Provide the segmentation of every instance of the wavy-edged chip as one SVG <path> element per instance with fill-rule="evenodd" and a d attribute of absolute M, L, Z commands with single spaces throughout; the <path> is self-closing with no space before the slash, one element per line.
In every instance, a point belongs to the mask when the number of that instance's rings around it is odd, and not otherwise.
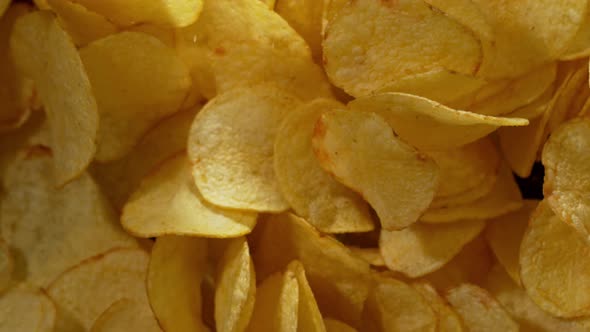
<path fill-rule="evenodd" d="M 125 298 L 123 298 L 110 305 L 97 319 L 90 330 L 92 332 L 110 332 L 131 331 L 154 332 L 162 332 L 148 303 L 139 303 L 136 301 Z"/>
<path fill-rule="evenodd" d="M 284 91 L 270 85 L 259 85 L 259 86 L 234 90 L 220 95 L 208 102 L 195 119 L 192 125 L 188 142 L 188 154 L 193 166 L 193 176 L 197 187 L 206 200 L 216 205 L 231 208 L 276 212 L 285 210 L 290 207 L 281 194 L 274 170 L 274 141 L 281 123 L 288 114 L 301 104 L 299 99 Z"/>
<path fill-rule="evenodd" d="M 330 318 L 324 318 L 324 323 L 327 332 L 357 332 L 357 330 L 350 326 L 338 320 Z"/>
<path fill-rule="evenodd" d="M 502 126 L 525 126 L 530 122 L 526 119 L 488 116 L 469 112 L 452 109 L 436 102 L 422 97 L 400 93 L 385 93 L 356 99 L 347 105 L 353 110 L 378 113 L 390 125 L 399 137 L 420 150 L 429 151 L 450 149 L 470 143 L 482 138 Z"/>
<path fill-rule="evenodd" d="M 76 48 L 68 34 L 62 29 L 54 15 L 45 11 L 37 11 L 24 16 L 15 22 L 10 44 L 12 57 L 21 71 L 35 82 L 35 87 L 47 115 L 51 136 L 51 145 L 54 155 L 55 171 L 57 183 L 62 185 L 79 176 L 87 167 L 95 155 L 99 118 L 97 105 L 87 73 Z"/>
<path fill-rule="evenodd" d="M 41 289 L 36 289 L 21 285 L 11 289 L 0 297 L 0 332 L 50 332 L 54 331 L 56 316 L 56 309 L 54 304 Z"/>
<path fill-rule="evenodd" d="M 427 283 L 421 282 L 416 282 L 411 285 L 414 289 L 424 297 L 438 317 L 438 324 L 437 331 L 442 332 L 459 332 L 464 331 L 462 321 L 458 315 L 442 297 L 441 297 L 433 286 Z"/>
<path fill-rule="evenodd" d="M 315 126 L 312 142 L 314 151 L 321 166 L 334 175 L 337 180 L 361 194 L 377 212 L 383 228 L 388 230 L 404 228 L 414 223 L 427 208 L 433 199 L 439 180 L 439 170 L 434 162 L 397 138 L 387 123 L 374 113 L 337 110 L 322 114 Z"/>
<path fill-rule="evenodd" d="M 305 219 L 320 231 L 328 233 L 361 232 L 373 230 L 374 225 L 369 212 L 369 206 L 358 194 L 338 182 L 328 173 L 322 169 L 313 151 L 312 144 L 312 138 L 315 124 L 322 114 L 333 109 L 343 108 L 343 105 L 333 100 L 325 99 L 318 99 L 300 107 L 286 117 L 278 131 L 274 147 L 274 170 L 283 196 L 296 213 Z"/>
<path fill-rule="evenodd" d="M 298 283 L 299 297 L 298 318 L 297 327 L 298 331 L 325 332 L 326 330 L 323 320 L 312 290 L 307 280 L 303 264 L 299 261 L 294 260 L 287 266 L 287 270 L 293 272 Z"/>

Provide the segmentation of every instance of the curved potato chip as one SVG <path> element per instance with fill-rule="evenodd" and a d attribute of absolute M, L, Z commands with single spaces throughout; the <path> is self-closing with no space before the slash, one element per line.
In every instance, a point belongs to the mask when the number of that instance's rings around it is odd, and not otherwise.
<path fill-rule="evenodd" d="M 504 309 L 488 292 L 481 288 L 470 284 L 463 284 L 446 292 L 446 298 L 453 308 L 460 316 L 468 331 L 479 331 L 483 332 L 504 331 L 519 331 L 519 326 Z"/>
<path fill-rule="evenodd" d="M 208 331 L 201 319 L 202 302 L 201 295 L 201 282 L 206 272 L 207 250 L 207 243 L 205 239 L 193 237 L 169 236 L 158 237 L 152 250 L 147 278 L 147 290 L 150 304 L 163 331 L 173 331 L 184 332 L 193 331 L 197 332 Z"/>
<path fill-rule="evenodd" d="M 197 116 L 192 125 L 188 143 L 188 152 L 190 160 L 193 164 L 193 177 L 198 189 L 206 200 L 216 205 L 231 208 L 276 212 L 286 210 L 289 206 L 282 196 L 275 176 L 273 164 L 273 150 L 274 140 L 283 119 L 300 104 L 299 100 L 291 95 L 270 85 L 260 85 L 260 86 L 235 90 L 219 95 L 208 103 Z"/>
<path fill-rule="evenodd" d="M 46 10 L 50 9 L 49 5 L 47 4 L 47 0 L 33 0 L 33 3 L 41 10 Z"/>
<path fill-rule="evenodd" d="M 37 11 L 22 17 L 15 23 L 10 44 L 12 57 L 16 62 L 18 68 L 35 82 L 35 87 L 47 114 L 51 135 L 51 145 L 54 155 L 56 180 L 58 185 L 62 185 L 79 176 L 88 166 L 95 154 L 99 120 L 97 105 L 90 82 L 77 50 L 69 36 L 60 26 L 53 14 L 43 11 Z"/>
<path fill-rule="evenodd" d="M 461 146 L 470 143 L 487 135 L 502 126 L 525 126 L 530 122 L 526 119 L 514 118 L 494 117 L 452 109 L 430 100 L 417 96 L 399 93 L 385 93 L 356 99 L 348 104 L 350 109 L 377 113 L 384 119 L 402 139 L 419 149 L 427 151 L 444 150 Z"/>
<path fill-rule="evenodd" d="M 136 236 L 145 237 L 150 237 L 166 235 L 176 235 L 214 237 L 236 237 L 250 232 L 256 223 L 257 213 L 248 211 L 230 210 L 215 206 L 205 201 L 195 186 L 191 171 L 191 167 L 183 153 L 166 161 L 143 180 L 138 189 L 131 197 L 123 210 L 121 222 L 125 229 Z"/>
<path fill-rule="evenodd" d="M 274 9 L 282 18 L 286 20 L 293 29 L 306 41 L 310 48 L 314 59 L 318 62 L 321 62 L 322 54 L 322 23 L 324 7 L 326 1 L 322 0 L 277 0 Z"/>
<path fill-rule="evenodd" d="M 532 217 L 521 244 L 519 260 L 521 281 L 528 294 L 539 307 L 553 315 L 559 317 L 570 318 L 590 315 L 590 263 L 583 258 L 590 254 L 590 249 L 584 237 L 580 236 L 576 230 L 561 220 L 555 215 L 546 201 L 542 201 L 538 206 Z"/>
<path fill-rule="evenodd" d="M 587 11 L 586 16 L 582 24 L 576 34 L 574 38 L 569 43 L 567 48 L 560 57 L 560 60 L 572 60 L 580 58 L 587 57 L 590 53 L 590 11 L 588 8 Z"/>
<path fill-rule="evenodd" d="M 481 8 L 472 1 L 470 0 L 423 0 L 428 4 L 436 8 L 457 22 L 473 31 L 480 39 L 489 40 L 493 38 L 494 31 L 487 21 Z"/>
<path fill-rule="evenodd" d="M 377 280 L 376 284 L 370 293 L 367 299 L 363 313 L 363 330 L 372 331 L 394 332 L 395 331 L 428 331 L 433 332 L 437 330 L 437 316 L 424 298 L 412 287 L 402 282 L 392 278 L 382 278 Z"/>
<path fill-rule="evenodd" d="M 395 137 L 391 129 L 385 121 L 375 114 L 350 111 L 332 111 L 323 114 L 316 124 L 312 144 L 320 165 L 335 176 L 340 182 L 360 193 L 376 211 L 384 230 L 400 229 L 413 224 L 427 208 L 433 199 L 439 180 L 438 168 L 433 161 Z"/>
<path fill-rule="evenodd" d="M 14 260 L 13 255 L 10 249 L 4 240 L 0 239 L 0 295 L 10 286 L 12 279 L 12 275 L 14 271 Z"/>
<path fill-rule="evenodd" d="M 217 267 L 218 272 L 218 276 L 216 284 L 214 305 L 215 307 L 215 326 L 217 331 L 222 332 L 241 332 L 246 330 L 253 312 L 256 294 L 256 280 L 254 266 L 250 255 L 248 243 L 243 238 L 239 238 L 230 243 Z"/>
<path fill-rule="evenodd" d="M 303 264 L 298 261 L 293 261 L 287 266 L 287 270 L 293 272 L 298 283 L 299 297 L 298 317 L 297 328 L 298 331 L 325 332 L 326 330 L 324 323 L 312 290 L 307 280 Z"/>
<path fill-rule="evenodd" d="M 324 322 L 326 329 L 327 332 L 357 332 L 357 330 L 350 326 L 338 320 L 333 319 L 329 318 L 324 318 Z"/>
<path fill-rule="evenodd" d="M 379 248 L 364 248 L 352 246 L 346 246 L 353 254 L 362 259 L 368 263 L 372 266 L 376 267 L 380 267 L 385 266 L 384 259 L 380 252 Z"/>
<path fill-rule="evenodd" d="M 436 270 L 448 262 L 461 251 L 464 245 L 471 241 L 483 230 L 485 223 L 481 220 L 468 220 L 441 225 L 431 225 L 420 223 L 416 223 L 402 230 L 396 231 L 382 230 L 379 243 L 381 254 L 387 267 L 394 271 L 398 271 L 411 278 L 419 277 Z"/>
<path fill-rule="evenodd" d="M 0 328 L 0 332 L 50 332 L 54 331 L 56 316 L 56 309 L 54 304 L 46 294 L 40 290 L 36 289 L 31 289 L 24 286 L 19 286 L 11 289 L 0 297 L 0 313 L 1 317 Z"/>
<path fill-rule="evenodd" d="M 85 330 L 89 330 L 96 319 L 114 302 L 124 298 L 128 298 L 144 304 L 148 303 L 145 285 L 145 279 L 148 266 L 149 255 L 141 249 L 130 249 L 120 248 L 111 250 L 99 255 L 92 257 L 65 271 L 48 286 L 47 291 L 52 300 L 54 300 L 58 308 L 58 316 L 62 324 L 66 319 L 74 321 Z M 67 330 L 57 328 L 58 331 Z"/>
<path fill-rule="evenodd" d="M 296 213 L 304 218 L 321 232 L 332 233 L 357 232 L 371 231 L 374 225 L 370 215 L 368 205 L 359 195 L 338 182 L 328 173 L 322 169 L 313 151 L 312 144 L 312 138 L 315 124 L 323 113 L 332 109 L 345 107 L 334 100 L 324 99 L 318 99 L 300 107 L 286 117 L 278 131 L 274 146 L 274 170 L 283 196 Z"/>
<path fill-rule="evenodd" d="M 483 197 L 489 194 L 494 187 L 497 180 L 498 175 L 497 173 L 487 177 L 481 182 L 479 183 L 475 187 L 471 189 L 452 196 L 440 197 L 435 197 L 429 208 L 434 209 L 447 207 L 464 205 L 470 203 L 474 202 Z"/>
<path fill-rule="evenodd" d="M 163 118 L 178 111 L 186 96 L 190 85 L 190 79 L 188 70 L 175 53 L 156 38 L 142 33 L 132 32 L 121 32 L 93 42 L 80 50 L 80 55 L 89 77 L 98 105 L 101 124 L 98 135 L 98 148 L 96 159 L 100 161 L 107 161 L 121 158 L 131 149 L 150 128 Z"/>
<path fill-rule="evenodd" d="M 554 132 L 560 125 L 568 119 L 569 114 L 573 107 L 573 103 L 576 97 L 582 94 L 581 89 L 583 88 L 588 89 L 589 81 L 588 65 L 584 62 L 575 63 L 571 77 L 564 85 L 560 92 L 560 95 L 553 107 L 550 113 L 550 115 L 545 132 L 547 136 Z"/>
<path fill-rule="evenodd" d="M 367 0 L 351 2 L 340 9 L 334 20 L 328 23 L 324 36 L 323 46 L 325 70 L 333 83 L 355 97 L 365 96 L 386 87 L 400 78 L 429 71 L 433 69 L 442 68 L 462 74 L 475 74 L 481 61 L 481 47 L 476 37 L 468 30 L 442 13 L 420 1 L 387 2 Z"/>
<path fill-rule="evenodd" d="M 131 26 L 126 29 L 128 31 L 138 32 L 150 35 L 158 39 L 167 46 L 174 49 L 176 46 L 176 36 L 175 29 L 168 27 L 153 24 L 149 23 L 136 24 L 138 25 Z M 188 106 L 193 106 L 192 104 Z"/>
<path fill-rule="evenodd" d="M 412 283 L 413 288 L 424 297 L 438 317 L 438 326 L 437 331 L 442 332 L 459 332 L 464 331 L 462 321 L 458 315 L 430 284 L 422 282 Z"/>
<path fill-rule="evenodd" d="M 131 331 L 154 332 L 160 332 L 162 331 L 157 322 L 147 302 L 141 304 L 135 301 L 124 298 L 115 302 L 99 316 L 92 326 L 90 332 L 110 332 Z"/>

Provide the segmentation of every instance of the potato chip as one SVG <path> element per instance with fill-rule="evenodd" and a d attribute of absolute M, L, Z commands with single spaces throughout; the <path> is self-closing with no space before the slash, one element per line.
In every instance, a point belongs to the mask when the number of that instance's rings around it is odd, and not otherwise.
<path fill-rule="evenodd" d="M 485 233 L 487 241 L 499 262 L 514 281 L 520 285 L 520 273 L 519 254 L 521 242 L 529 221 L 531 215 L 537 206 L 538 201 L 530 200 L 525 200 L 521 209 L 508 214 L 503 215 L 488 221 Z"/>
<path fill-rule="evenodd" d="M 49 5 L 47 4 L 47 0 L 33 0 L 33 3 L 41 10 L 45 10 L 50 9 Z"/>
<path fill-rule="evenodd" d="M 470 0 L 425 0 L 426 3 L 434 7 L 462 25 L 471 30 L 476 34 L 476 36 L 485 41 L 492 39 L 494 32 L 488 21 L 486 19 L 480 7 Z"/>
<path fill-rule="evenodd" d="M 136 0 L 131 1 L 105 0 L 98 1 L 90 0 L 70 0 L 83 6 L 105 17 L 110 21 L 120 26 L 128 26 L 140 23 L 152 23 L 175 27 L 181 27 L 189 25 L 197 20 L 202 9 L 204 0 L 148 0 L 150 1 Z"/>
<path fill-rule="evenodd" d="M 169 27 L 148 23 L 142 23 L 140 24 L 134 25 L 127 28 L 126 30 L 129 31 L 139 32 L 150 35 L 158 39 L 167 46 L 171 48 L 176 48 L 176 36 L 175 29 Z"/>
<path fill-rule="evenodd" d="M 351 2 L 341 8 L 333 21 L 328 23 L 324 36 L 323 48 L 325 70 L 333 83 L 355 97 L 365 96 L 381 89 L 406 76 L 427 72 L 434 69 L 441 68 L 462 74 L 474 74 L 479 66 L 482 54 L 479 42 L 472 32 L 421 1 L 387 2 L 377 2 L 369 0 Z M 360 27 L 358 22 L 365 22 Z"/>
<path fill-rule="evenodd" d="M 257 230 L 258 234 L 253 234 L 253 258 L 257 271 L 257 278 L 261 279 L 273 272 L 279 271 L 294 259 L 299 260 L 305 267 L 306 275 L 320 309 L 323 315 L 330 316 L 354 326 L 359 323 L 363 304 L 368 293 L 370 280 L 368 263 L 355 256 L 345 247 L 333 238 L 322 235 L 302 219 L 292 214 L 269 215 L 260 221 Z"/>
<path fill-rule="evenodd" d="M 412 284 L 413 288 L 424 297 L 438 317 L 438 324 L 437 331 L 442 332 L 459 332 L 464 330 L 462 322 L 458 315 L 430 284 L 421 282 Z"/>
<path fill-rule="evenodd" d="M 585 17 L 583 22 L 572 41 L 569 41 L 567 48 L 560 57 L 560 60 L 571 60 L 586 57 L 590 54 L 590 10 L 587 9 L 586 17 Z"/>
<path fill-rule="evenodd" d="M 392 278 L 380 278 L 370 293 L 367 299 L 363 313 L 363 330 L 372 331 L 431 331 L 433 332 L 437 330 L 437 318 L 435 313 L 423 297 L 414 289 L 410 286 L 402 282 Z"/>
<path fill-rule="evenodd" d="M 560 92 L 562 92 L 554 105 L 553 105 L 547 125 L 545 129 L 545 135 L 549 135 L 555 131 L 567 118 L 575 98 L 580 92 L 580 86 L 588 88 L 588 66 L 585 62 L 576 67 L 571 77 L 564 85 Z"/>
<path fill-rule="evenodd" d="M 274 170 L 283 196 L 296 213 L 304 218 L 320 231 L 328 233 L 357 232 L 371 231 L 374 225 L 370 215 L 368 205 L 359 195 L 338 182 L 328 173 L 322 169 L 312 149 L 312 137 L 315 124 L 322 114 L 327 111 L 345 106 L 335 101 L 327 99 L 318 99 L 300 107 L 285 118 L 278 131 L 274 147 Z"/>
<path fill-rule="evenodd" d="M 441 225 L 431 225 L 420 223 L 416 223 L 404 229 L 397 231 L 382 230 L 379 244 L 381 254 L 387 267 L 392 270 L 400 272 L 411 278 L 419 277 L 436 270 L 449 261 L 460 252 L 463 246 L 472 240 L 483 230 L 485 223 L 481 220 L 467 220 Z"/>
<path fill-rule="evenodd" d="M 256 292 L 256 279 L 254 267 L 250 254 L 248 244 L 243 237 L 231 242 L 225 251 L 222 258 L 217 267 L 218 274 L 216 287 L 214 304 L 215 308 L 215 322 L 216 330 L 220 332 L 235 332 L 245 331 L 249 323 L 254 307 Z"/>
<path fill-rule="evenodd" d="M 310 331 L 311 332 L 325 332 L 326 330 L 321 313 L 320 312 L 311 288 L 307 280 L 304 267 L 302 263 L 298 261 L 292 261 L 287 267 L 287 271 L 292 271 L 294 274 L 298 284 L 299 296 L 297 330 L 304 332 Z"/>
<path fill-rule="evenodd" d="M 96 41 L 80 50 L 80 55 L 88 74 L 98 105 L 101 124 L 98 136 L 98 148 L 96 159 L 102 161 L 119 159 L 129 152 L 132 148 L 149 129 L 162 119 L 178 111 L 187 94 L 190 83 L 189 71 L 172 50 L 154 37 L 142 33 L 132 32 L 121 32 Z"/>
<path fill-rule="evenodd" d="M 260 1 L 266 5 L 267 5 L 268 8 L 272 10 L 275 6 L 276 0 L 258 0 Z"/>
<path fill-rule="evenodd" d="M 391 129 L 385 121 L 375 114 L 340 110 L 324 113 L 316 123 L 312 144 L 320 165 L 335 176 L 339 181 L 361 194 L 377 212 L 383 228 L 389 230 L 405 228 L 415 222 L 428 206 L 432 200 L 438 184 L 439 171 L 435 163 L 430 159 L 395 137 Z"/>
<path fill-rule="evenodd" d="M 157 332 L 162 331 L 157 322 L 147 302 L 141 304 L 135 301 L 124 298 L 115 302 L 99 316 L 92 326 L 90 332 L 109 332 L 132 331 Z"/>
<path fill-rule="evenodd" d="M 350 326 L 338 320 L 333 319 L 329 318 L 324 318 L 324 322 L 326 329 L 327 332 L 357 332 L 357 330 Z"/>
<path fill-rule="evenodd" d="M 12 0 L 0 0 L 0 18 L 2 17 L 10 5 Z"/>
<path fill-rule="evenodd" d="M 4 292 L 10 285 L 12 280 L 12 276 L 14 269 L 14 260 L 13 255 L 10 249 L 4 240 L 0 239 L 0 294 Z"/>
<path fill-rule="evenodd" d="M 380 252 L 379 248 L 364 248 L 352 246 L 346 246 L 353 254 L 362 259 L 368 263 L 372 266 L 377 267 L 381 267 L 385 266 L 385 263 L 383 257 Z"/>
<path fill-rule="evenodd" d="M 473 188 L 455 195 L 450 196 L 438 197 L 435 196 L 430 206 L 431 209 L 435 209 L 440 208 L 463 205 L 474 202 L 483 197 L 489 194 L 494 187 L 498 178 L 497 169 L 497 173 L 484 178 L 484 180 L 479 183 Z"/>
<path fill-rule="evenodd" d="M 273 147 L 275 138 L 282 120 L 301 103 L 297 98 L 270 85 L 261 85 L 254 87 L 234 90 L 217 96 L 206 105 L 197 116 L 192 125 L 188 143 L 188 153 L 193 166 L 193 176 L 198 189 L 206 200 L 216 205 L 231 208 L 276 212 L 286 210 L 289 206 L 280 192 L 273 166 Z"/>
<path fill-rule="evenodd" d="M 95 155 L 96 147 L 95 143 L 98 130 L 98 116 L 97 105 L 93 95 L 93 90 L 78 52 L 67 33 L 62 29 L 54 16 L 48 12 L 40 11 L 23 16 L 15 23 L 11 39 L 11 54 L 21 72 L 35 81 L 35 86 L 47 114 L 51 135 L 51 145 L 54 156 L 56 178 L 58 184 L 62 185 L 81 175 Z"/>
<path fill-rule="evenodd" d="M 522 283 L 528 294 L 537 305 L 542 309 L 557 317 L 571 318 L 590 315 L 590 265 L 585 259 L 581 259 L 589 254 L 590 249 L 585 238 L 579 235 L 577 231 L 553 213 L 548 202 L 542 200 L 531 218 L 520 248 L 520 274 Z"/>
<path fill-rule="evenodd" d="M 120 248 L 111 250 L 96 256 L 92 257 L 65 271 L 48 286 L 47 292 L 58 308 L 58 316 L 59 320 L 57 331 L 69 331 L 72 325 L 63 324 L 75 324 L 84 330 L 89 330 L 96 319 L 113 303 L 123 298 L 128 298 L 147 306 L 148 301 L 145 286 L 145 279 L 148 266 L 149 255 L 141 249 Z"/>
<path fill-rule="evenodd" d="M 289 23 L 289 24 L 307 43 L 316 62 L 321 63 L 322 55 L 322 25 L 323 13 L 326 0 L 277 0 L 273 10 Z"/>
<path fill-rule="evenodd" d="M 361 111 L 374 112 L 383 117 L 401 139 L 421 150 L 427 151 L 444 150 L 458 147 L 475 141 L 503 126 L 525 126 L 529 123 L 527 119 L 496 117 L 488 116 L 452 109 L 440 104 L 422 97 L 399 93 L 385 93 L 356 99 L 348 104 L 349 108 Z"/>
<path fill-rule="evenodd" d="M 54 331 L 56 316 L 56 309 L 54 304 L 47 296 L 44 292 L 38 289 L 34 289 L 21 285 L 22 286 L 12 288 L 0 297 L 0 331 L 5 332 L 49 332 Z"/>
<path fill-rule="evenodd" d="M 513 81 L 509 79 L 499 79 L 497 80 L 486 81 L 487 83 L 479 89 L 462 97 L 445 104 L 447 106 L 456 109 L 467 109 L 473 105 L 481 102 L 501 92 L 507 88 Z M 456 0 L 458 1 L 465 2 L 466 1 L 470 3 L 470 0 Z"/>
<path fill-rule="evenodd" d="M 136 241 L 122 230 L 116 216 L 91 177 L 85 173 L 81 177 L 61 188 L 55 188 L 53 174 L 47 171 L 53 161 L 50 151 L 46 148 L 38 146 L 29 149 L 19 156 L 7 169 L 3 185 L 6 190 L 0 210 L 1 233 L 16 255 L 16 279 L 27 281 L 34 285 L 45 287 L 64 270 L 83 260 L 117 246 L 137 246 Z"/>
<path fill-rule="evenodd" d="M 459 315 L 468 331 L 519 331 L 519 326 L 509 315 L 505 310 L 488 292 L 481 288 L 470 284 L 463 284 L 446 292 L 446 298 L 453 308 Z"/>
<path fill-rule="evenodd" d="M 202 302 L 201 297 L 201 282 L 204 276 L 207 257 L 207 240 L 197 238 L 173 236 L 158 237 L 152 250 L 147 279 L 147 288 L 150 304 L 163 331 L 177 331 L 181 332 L 188 331 L 208 331 L 201 319 Z"/>
<path fill-rule="evenodd" d="M 556 91 L 554 84 L 549 88 L 540 96 L 532 102 L 509 113 L 508 115 L 512 117 L 518 117 L 525 118 L 531 120 L 541 117 L 547 110 L 547 106 L 551 101 Z"/>

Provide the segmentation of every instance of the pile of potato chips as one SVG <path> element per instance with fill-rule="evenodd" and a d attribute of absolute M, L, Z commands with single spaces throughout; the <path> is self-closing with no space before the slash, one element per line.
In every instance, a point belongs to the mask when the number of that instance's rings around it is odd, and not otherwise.
<path fill-rule="evenodd" d="M 33 2 L 0 0 L 0 332 L 159 331 L 279 332 L 416 331 L 590 331 L 590 91 L 588 69 L 590 50 L 590 0 L 37 0 Z M 524 199 L 514 177 L 529 178 L 535 163 L 544 165 L 543 200 Z"/>

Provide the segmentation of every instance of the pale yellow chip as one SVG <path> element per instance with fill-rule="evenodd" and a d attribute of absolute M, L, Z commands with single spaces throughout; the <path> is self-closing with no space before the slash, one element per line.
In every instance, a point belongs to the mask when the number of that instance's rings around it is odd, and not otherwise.
<path fill-rule="evenodd" d="M 145 305 L 148 303 L 145 284 L 149 255 L 141 249 L 133 249 L 121 248 L 111 250 L 96 256 L 92 257 L 65 271 L 48 286 L 47 292 L 58 308 L 58 326 L 57 331 L 68 331 L 78 328 L 82 330 L 89 330 L 96 319 L 113 303 L 123 298 L 129 298 Z"/>
<path fill-rule="evenodd" d="M 274 170 L 282 193 L 285 199 L 297 214 L 304 218 L 321 232 L 331 233 L 362 232 L 373 230 L 374 225 L 369 212 L 369 206 L 358 194 L 336 181 L 329 173 L 322 169 L 312 149 L 312 138 L 315 124 L 322 114 L 333 109 L 343 108 L 343 105 L 333 100 L 325 99 L 318 99 L 300 107 L 285 118 L 278 131 L 274 146 Z"/>
<path fill-rule="evenodd" d="M 324 11 L 324 7 L 327 0 L 277 0 L 274 9 L 282 18 L 286 20 L 293 29 L 306 41 L 310 48 L 314 59 L 319 63 L 322 58 L 322 23 Z"/>
<path fill-rule="evenodd" d="M 292 271 L 294 274 L 297 281 L 299 293 L 298 319 L 297 324 L 297 331 L 326 332 L 326 328 L 312 290 L 307 280 L 304 267 L 302 263 L 298 261 L 292 261 L 287 267 L 287 271 Z"/>
<path fill-rule="evenodd" d="M 126 30 L 129 31 L 139 32 L 150 35 L 158 39 L 167 46 L 174 49 L 176 46 L 176 33 L 174 28 L 154 24 L 150 23 L 143 23 L 128 27 Z M 188 106 L 193 106 L 192 104 Z"/>
<path fill-rule="evenodd" d="M 6 293 L 0 296 L 0 332 L 50 332 L 54 331 L 56 316 L 56 309 L 54 304 L 43 291 L 22 285 L 21 286 L 12 288 Z"/>
<path fill-rule="evenodd" d="M 69 0 L 79 4 L 105 17 L 110 21 L 121 26 L 128 26 L 140 23 L 151 23 L 177 27 L 187 26 L 196 21 L 203 7 L 203 0 L 130 0 L 123 1 L 115 0 L 103 0 L 99 1 L 89 0 Z"/>
<path fill-rule="evenodd" d="M 207 254 L 207 241 L 203 238 L 172 236 L 163 236 L 158 238 L 152 250 L 147 278 L 147 290 L 151 307 L 163 331 L 194 332 L 208 331 L 201 319 L 202 304 L 201 293 L 201 282 L 206 274 Z"/>
<path fill-rule="evenodd" d="M 324 318 L 324 322 L 326 329 L 327 332 L 357 332 L 357 330 L 350 326 L 338 320 L 330 318 Z"/>
<path fill-rule="evenodd" d="M 15 279 L 25 280 L 34 285 L 45 287 L 64 270 L 85 259 L 117 246 L 132 246 L 137 245 L 135 240 L 123 231 L 114 212 L 92 178 L 87 173 L 62 188 L 55 188 L 53 173 L 46 171 L 51 167 L 53 160 L 49 149 L 42 147 L 33 147 L 21 154 L 8 168 L 3 185 L 5 192 L 0 210 L 1 234 L 16 254 L 16 263 Z"/>
<path fill-rule="evenodd" d="M 209 51 L 205 45 L 203 45 L 201 38 L 201 33 L 198 26 L 194 24 L 186 28 L 174 30 L 175 44 L 175 48 L 178 55 L 188 68 L 192 81 L 192 85 L 190 89 L 183 108 L 195 103 L 214 98 L 217 93 L 217 89 L 213 70 L 209 56 Z"/>
<path fill-rule="evenodd" d="M 132 32 L 121 32 L 93 42 L 80 50 L 80 55 L 86 69 L 97 101 L 101 123 L 98 135 L 98 148 L 96 159 L 100 161 L 107 161 L 121 158 L 130 151 L 133 147 L 149 129 L 162 119 L 178 111 L 186 96 L 191 82 L 188 70 L 173 50 L 154 37 L 142 33 Z"/>
<path fill-rule="evenodd" d="M 390 230 L 404 228 L 414 223 L 427 208 L 433 199 L 439 180 L 439 169 L 433 161 L 402 141 L 398 139 L 385 121 L 374 113 L 337 110 L 325 113 L 321 116 L 316 124 L 312 142 L 315 153 L 321 166 L 334 175 L 337 180 L 361 194 L 376 211 L 383 228 Z"/>
<path fill-rule="evenodd" d="M 462 74 L 474 74 L 479 66 L 482 56 L 480 43 L 473 33 L 448 17 L 421 1 L 388 2 L 367 0 L 362 0 L 349 3 L 340 9 L 335 17 L 328 25 L 324 34 L 323 50 L 325 70 L 333 83 L 355 97 L 365 96 L 386 87 L 403 77 L 426 72 L 434 69 L 441 68 Z"/>
<path fill-rule="evenodd" d="M 141 304 L 135 301 L 125 298 L 115 302 L 104 311 L 97 319 L 90 330 L 92 332 L 112 332 L 131 331 L 154 332 L 162 332 L 147 301 Z"/>
<path fill-rule="evenodd" d="M 2 294 L 11 284 L 12 279 L 14 271 L 14 261 L 13 254 L 7 244 L 3 239 L 0 239 L 0 294 Z"/>
<path fill-rule="evenodd" d="M 305 267 L 306 275 L 320 309 L 323 314 L 337 319 L 354 326 L 358 325 L 363 305 L 369 290 L 369 284 L 370 280 L 368 263 L 357 257 L 339 242 L 332 238 L 322 235 L 302 219 L 292 214 L 270 215 L 261 221 L 253 238 L 253 257 L 259 279 L 281 270 L 294 259 L 299 260 Z"/>
<path fill-rule="evenodd" d="M 217 331 L 222 332 L 244 331 L 247 327 L 253 312 L 256 294 L 256 279 L 254 267 L 250 254 L 248 244 L 243 237 L 234 240 L 229 244 L 217 266 L 217 272 L 218 276 L 216 281 L 214 307 L 215 309 L 215 326 Z"/>
<path fill-rule="evenodd" d="M 487 135 L 502 126 L 526 126 L 530 121 L 519 118 L 494 117 L 452 109 L 428 99 L 416 96 L 400 93 L 385 93 L 356 99 L 347 105 L 353 110 L 378 113 L 390 125 L 399 137 L 417 148 L 425 151 L 444 150 L 458 147 L 470 143 Z"/>
<path fill-rule="evenodd" d="M 386 265 L 391 270 L 400 272 L 411 278 L 419 277 L 439 269 L 461 251 L 464 245 L 471 241 L 483 230 L 485 223 L 481 220 L 467 220 L 447 224 L 437 225 L 430 225 L 422 223 L 416 223 L 402 230 L 396 231 L 382 230 L 379 242 L 380 251 Z"/>
<path fill-rule="evenodd" d="M 273 150 L 274 140 L 283 119 L 301 103 L 297 98 L 284 91 L 269 85 L 260 85 L 255 87 L 239 89 L 219 95 L 207 103 L 193 122 L 188 142 L 188 154 L 193 167 L 194 180 L 199 190 L 207 201 L 219 206 L 260 211 L 284 211 L 290 207 L 281 194 L 274 170 L 273 162 L 274 154 Z"/>
<path fill-rule="evenodd" d="M 441 297 L 433 286 L 427 283 L 421 282 L 412 283 L 413 288 L 424 297 L 438 317 L 438 324 L 437 331 L 442 332 L 460 332 L 464 330 L 462 321 L 458 315 L 442 297 Z"/>
<path fill-rule="evenodd" d="M 453 308 L 459 315 L 468 331 L 479 331 L 483 332 L 504 331 L 519 331 L 519 325 L 513 321 L 509 314 L 505 310 L 487 291 L 477 286 L 469 284 L 463 284 L 459 286 L 451 289 L 446 292 L 446 298 Z"/>
<path fill-rule="evenodd" d="M 525 200 L 521 209 L 505 215 L 489 220 L 485 232 L 487 241 L 499 262 L 503 267 L 511 278 L 519 285 L 521 284 L 520 277 L 520 273 L 519 254 L 521 242 L 529 221 L 531 214 L 537 208 L 538 201 L 530 200 Z"/>
<path fill-rule="evenodd" d="M 55 158 L 55 171 L 58 184 L 65 184 L 80 175 L 94 157 L 98 130 L 98 115 L 97 104 L 85 68 L 75 47 L 69 36 L 60 26 L 53 14 L 45 11 L 38 11 L 22 17 L 16 22 L 11 37 L 11 55 L 23 73 L 34 80 L 36 90 L 47 114 L 51 135 L 51 145 Z"/>
<path fill-rule="evenodd" d="M 404 331 L 423 331 L 436 332 L 438 320 L 436 314 L 425 299 L 412 287 L 398 280 L 391 278 L 379 278 L 376 282 L 367 299 L 363 312 L 363 319 L 362 324 L 363 330 L 370 331 L 381 331 L 385 332 Z"/>
<path fill-rule="evenodd" d="M 590 254 L 590 249 L 585 238 L 576 230 L 553 213 L 548 202 L 542 201 L 538 206 L 531 219 L 522 241 L 519 259 L 521 269 L 520 274 L 522 283 L 528 294 L 539 307 L 555 316 L 568 318 L 590 315 L 590 263 L 583 258 Z"/>
<path fill-rule="evenodd" d="M 348 245 L 347 248 L 355 255 L 362 259 L 368 263 L 372 266 L 377 267 L 381 267 L 385 266 L 384 259 L 380 252 L 379 248 L 365 248 L 353 246 Z"/>

